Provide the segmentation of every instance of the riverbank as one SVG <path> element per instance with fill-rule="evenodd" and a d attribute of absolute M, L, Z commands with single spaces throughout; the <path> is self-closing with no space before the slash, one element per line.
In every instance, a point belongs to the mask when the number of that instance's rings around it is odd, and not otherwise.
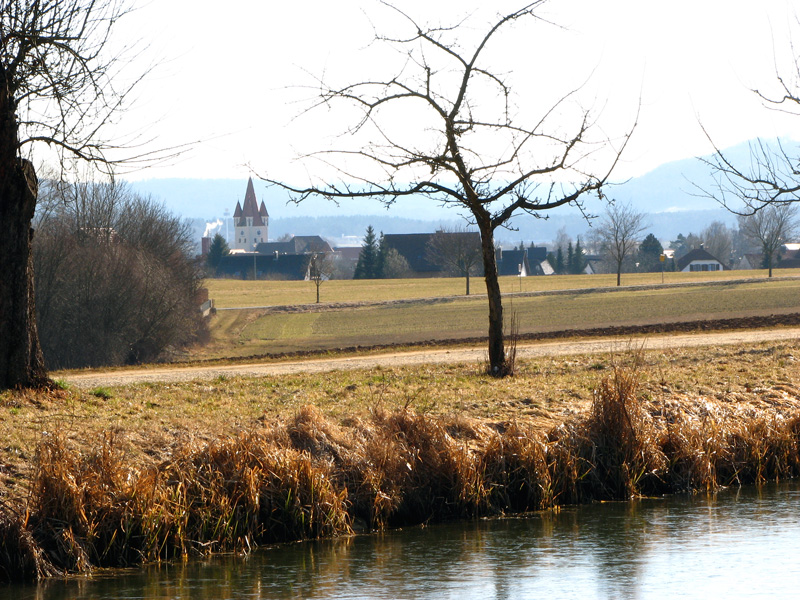
<path fill-rule="evenodd" d="M 347 533 L 443 519 L 517 512 L 573 503 L 751 483 L 800 475 L 800 366 L 796 341 L 746 346 L 536 359 L 520 363 L 518 376 L 500 381 L 484 377 L 476 364 L 383 369 L 161 385 L 154 384 L 88 391 L 62 390 L 46 394 L 2 393 L 2 497 L 0 570 L 4 579 L 28 579 L 219 551 L 245 551 L 257 544 Z"/>

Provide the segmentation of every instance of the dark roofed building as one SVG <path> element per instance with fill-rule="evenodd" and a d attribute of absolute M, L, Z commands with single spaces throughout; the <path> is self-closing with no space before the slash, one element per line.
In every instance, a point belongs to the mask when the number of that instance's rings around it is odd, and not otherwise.
<path fill-rule="evenodd" d="M 328 243 L 324 239 L 317 235 L 309 236 L 294 236 L 290 240 L 281 242 L 268 242 L 260 243 L 256 246 L 256 250 L 259 254 L 274 255 L 276 252 L 281 255 L 288 254 L 329 253 L 333 251 Z"/>
<path fill-rule="evenodd" d="M 434 233 L 416 233 L 414 234 L 385 234 L 383 237 L 383 242 L 387 248 L 393 248 L 406 260 L 410 268 L 416 275 L 423 276 L 440 276 L 442 271 L 441 267 L 430 262 L 427 257 L 427 247 Z"/>
<path fill-rule="evenodd" d="M 682 272 L 707 271 L 712 271 L 725 270 L 725 267 L 718 259 L 702 248 L 696 248 L 677 260 L 677 270 Z"/>
<path fill-rule="evenodd" d="M 241 252 L 228 255 L 223 258 L 217 270 L 218 276 L 227 277 L 234 277 L 244 279 L 263 279 L 288 280 L 304 280 L 310 255 L 302 254 L 265 255 L 255 253 L 245 253 Z"/>
<path fill-rule="evenodd" d="M 523 250 L 513 249 L 515 250 L 507 250 L 497 249 L 496 256 L 498 275 L 503 276 L 527 276 L 531 275 L 531 269 L 528 257 L 527 249 Z"/>

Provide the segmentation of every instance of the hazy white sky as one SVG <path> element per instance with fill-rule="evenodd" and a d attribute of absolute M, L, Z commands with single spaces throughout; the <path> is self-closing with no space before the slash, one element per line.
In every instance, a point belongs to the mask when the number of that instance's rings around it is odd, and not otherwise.
<path fill-rule="evenodd" d="M 604 0 L 550 0 L 541 11 L 554 25 L 528 20 L 493 46 L 487 65 L 520 77 L 515 91 L 522 108 L 564 93 L 588 80 L 581 93 L 581 103 L 596 110 L 599 125 L 612 137 L 623 133 L 632 121 L 640 95 L 642 102 L 639 124 L 619 172 L 620 177 L 639 175 L 665 162 L 708 153 L 710 147 L 700 128 L 700 120 L 723 148 L 756 136 L 789 136 L 800 140 L 800 119 L 764 109 L 749 88 L 775 91 L 775 66 L 791 65 L 791 30 L 800 50 L 800 0 Z M 142 0 L 138 10 L 121 26 L 119 39 L 140 38 L 150 46 L 146 54 L 161 61 L 138 91 L 137 106 L 122 118 L 121 127 L 143 132 L 162 147 L 202 140 L 177 161 L 131 175 L 132 179 L 171 177 L 247 177 L 251 168 L 282 180 L 297 179 L 308 165 L 291 160 L 300 152 L 325 146 L 329 135 L 342 128 L 344 113 L 323 110 L 295 119 L 312 96 L 315 75 L 341 82 L 356 81 L 384 65 L 381 51 L 369 45 L 373 33 L 370 20 L 383 31 L 398 26 L 376 0 L 317 0 L 286 2 L 250 0 Z M 422 22 L 451 24 L 470 12 L 469 27 L 481 31 L 498 12 L 507 12 L 523 4 L 501 0 L 491 3 L 466 0 L 398 0 L 397 5 Z M 466 44 L 474 31 L 467 27 L 463 37 Z"/>

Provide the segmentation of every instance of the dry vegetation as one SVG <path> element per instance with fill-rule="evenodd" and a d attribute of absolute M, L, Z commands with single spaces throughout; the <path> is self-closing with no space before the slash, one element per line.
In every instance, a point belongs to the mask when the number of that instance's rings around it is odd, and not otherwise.
<path fill-rule="evenodd" d="M 25 579 L 225 550 L 242 551 L 266 542 L 335 535 L 431 520 L 535 510 L 575 502 L 708 489 L 800 475 L 800 359 L 796 342 L 749 346 L 639 352 L 520 361 L 518 375 L 499 381 L 482 376 L 477 365 L 399 368 L 207 382 L 44 393 L 7 392 L 0 395 L 2 491 L 0 577 Z"/>

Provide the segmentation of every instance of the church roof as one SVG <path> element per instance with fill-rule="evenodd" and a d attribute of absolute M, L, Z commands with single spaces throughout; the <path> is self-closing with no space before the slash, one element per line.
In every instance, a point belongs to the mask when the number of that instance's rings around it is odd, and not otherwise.
<path fill-rule="evenodd" d="M 247 226 L 246 218 L 252 218 L 252 226 L 264 226 L 265 224 L 263 217 L 268 217 L 263 201 L 259 210 L 253 185 L 252 178 L 249 177 L 243 206 L 236 222 L 236 226 Z M 237 209 L 234 214 L 234 218 L 237 218 L 237 213 L 239 210 L 239 206 L 237 202 Z"/>

